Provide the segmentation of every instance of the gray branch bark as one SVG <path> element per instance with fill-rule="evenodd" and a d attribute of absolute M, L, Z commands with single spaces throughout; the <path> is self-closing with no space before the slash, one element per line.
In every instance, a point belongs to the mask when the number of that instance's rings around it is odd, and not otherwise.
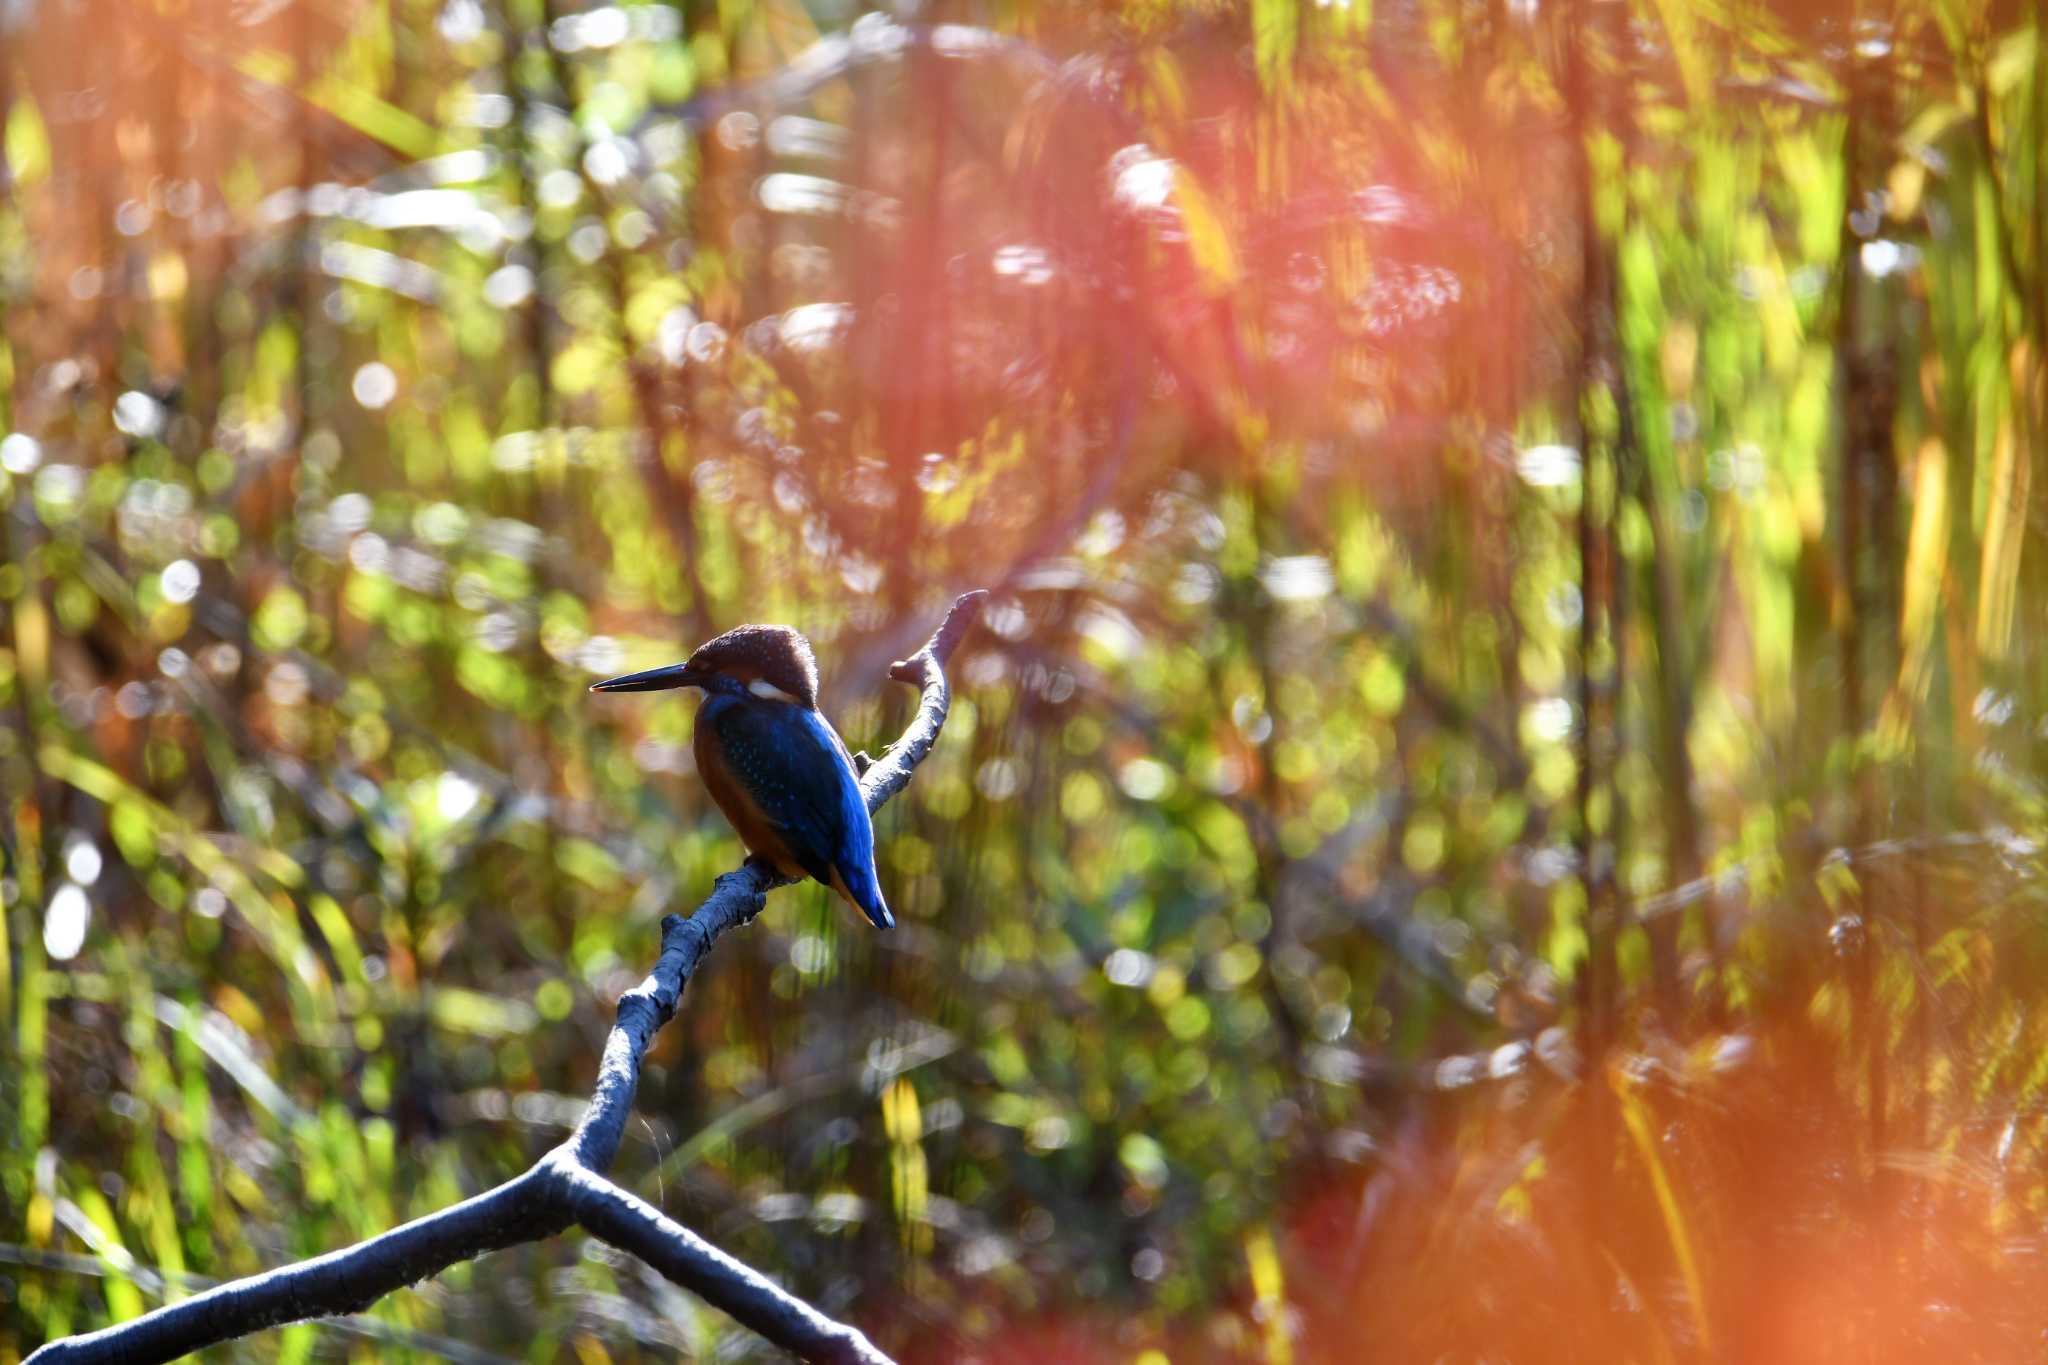
<path fill-rule="evenodd" d="M 30 1365 L 83 1365 L 87 1362 L 158 1363 L 268 1327 L 362 1310 L 382 1296 L 482 1253 L 552 1236 L 575 1226 L 632 1254 L 771 1342 L 809 1361 L 888 1365 L 888 1359 L 857 1329 L 833 1320 L 688 1230 L 605 1176 L 623 1138 L 644 1055 L 656 1033 L 674 1016 L 685 985 L 719 937 L 758 915 L 769 891 L 788 882 L 754 860 L 717 878 L 711 895 L 687 918 L 671 914 L 662 921 L 662 950 L 648 978 L 620 998 L 589 1107 L 572 1135 L 521 1174 L 479 1195 L 344 1249 L 212 1288 L 124 1323 L 47 1344 L 29 1358 Z M 978 591 L 961 596 L 921 651 L 891 667 L 890 677 L 921 687 L 920 709 L 900 739 L 866 770 L 861 785 L 871 814 L 902 790 L 938 737 L 951 703 L 944 667 L 987 596 Z"/>

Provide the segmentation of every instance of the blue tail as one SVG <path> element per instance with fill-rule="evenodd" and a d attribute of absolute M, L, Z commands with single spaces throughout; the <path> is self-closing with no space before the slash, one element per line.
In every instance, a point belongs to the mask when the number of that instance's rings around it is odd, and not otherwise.
<path fill-rule="evenodd" d="M 834 869 L 833 888 L 854 905 L 879 929 L 894 928 L 895 920 L 883 896 L 870 861 L 850 869 L 842 865 Z"/>

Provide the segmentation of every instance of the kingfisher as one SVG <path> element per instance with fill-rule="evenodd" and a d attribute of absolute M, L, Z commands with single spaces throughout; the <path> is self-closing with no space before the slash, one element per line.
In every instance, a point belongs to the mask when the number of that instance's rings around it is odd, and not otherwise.
<path fill-rule="evenodd" d="M 684 662 L 594 683 L 592 692 L 631 692 L 697 687 L 705 693 L 695 720 L 693 747 L 696 765 L 712 797 L 748 849 L 792 881 L 808 875 L 832 889 L 878 928 L 892 928 L 895 920 L 881 893 L 875 869 L 873 828 L 854 762 L 844 742 L 817 707 L 818 673 L 811 645 L 798 631 L 779 625 L 742 625 L 703 644 Z"/>

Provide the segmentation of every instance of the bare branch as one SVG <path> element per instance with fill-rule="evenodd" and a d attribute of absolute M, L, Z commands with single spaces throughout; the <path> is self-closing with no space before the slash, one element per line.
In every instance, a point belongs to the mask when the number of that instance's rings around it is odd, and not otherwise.
<path fill-rule="evenodd" d="M 115 1326 L 50 1343 L 29 1358 L 33 1365 L 74 1365 L 79 1362 L 157 1363 L 270 1326 L 359 1311 L 384 1295 L 479 1254 L 554 1235 L 580 1222 L 594 1235 L 644 1258 L 656 1270 L 803 1360 L 886 1365 L 887 1358 L 856 1329 L 834 1321 L 605 1178 L 623 1137 L 645 1051 L 660 1028 L 674 1016 L 685 985 L 718 938 L 759 914 L 768 891 L 787 882 L 753 860 L 716 880 L 712 894 L 687 918 L 671 915 L 662 922 L 662 948 L 649 978 L 620 998 L 589 1108 L 573 1134 L 522 1174 L 482 1194 L 345 1249 L 222 1285 Z M 944 667 L 987 596 L 979 591 L 960 596 L 924 648 L 890 669 L 892 677 L 921 687 L 919 711 L 895 746 L 869 767 L 861 783 L 871 813 L 902 790 L 939 735 L 951 703 Z"/>
<path fill-rule="evenodd" d="M 194 1291 L 214 1287 L 219 1280 L 134 1261 L 131 1257 L 118 1268 L 96 1256 L 46 1250 L 15 1243 L 0 1243 L 0 1262 L 37 1270 L 98 1279 L 122 1277 L 153 1298 L 161 1299 L 170 1291 Z M 408 1328 L 390 1321 L 357 1314 L 322 1318 L 321 1326 L 349 1335 L 409 1349 L 461 1365 L 518 1365 L 517 1361 L 454 1339 Z"/>
<path fill-rule="evenodd" d="M 565 1177 L 574 1182 L 577 1221 L 594 1236 L 641 1258 L 657 1271 L 760 1334 L 808 1360 L 888 1365 L 888 1359 L 861 1332 L 826 1316 L 668 1217 L 647 1201 L 571 1163 Z"/>
<path fill-rule="evenodd" d="M 757 916 L 775 879 L 764 875 L 759 864 L 752 862 L 716 878 L 712 894 L 687 918 L 670 914 L 662 922 L 662 949 L 650 977 L 619 998 L 616 1021 L 604 1046 L 591 1104 L 564 1146 L 576 1162 L 593 1171 L 606 1171 L 622 1140 L 638 1079 L 641 1059 L 656 1033 L 673 1017 L 684 986 L 719 936 Z"/>
<path fill-rule="evenodd" d="M 899 740 L 870 765 L 862 779 L 862 789 L 871 815 L 905 787 L 914 769 L 931 750 L 950 708 L 950 689 L 943 668 L 971 623 L 977 618 L 988 593 L 978 589 L 957 597 L 943 622 L 925 645 L 908 659 L 891 664 L 890 677 L 922 688 L 918 713 Z"/>
<path fill-rule="evenodd" d="M 162 1362 L 256 1330 L 311 1318 L 358 1312 L 385 1294 L 428 1277 L 455 1262 L 562 1231 L 570 1224 L 565 1202 L 552 1195 L 544 1162 L 492 1190 L 342 1250 L 231 1282 L 109 1328 L 53 1342 L 29 1357 L 40 1365 L 76 1362 Z"/>

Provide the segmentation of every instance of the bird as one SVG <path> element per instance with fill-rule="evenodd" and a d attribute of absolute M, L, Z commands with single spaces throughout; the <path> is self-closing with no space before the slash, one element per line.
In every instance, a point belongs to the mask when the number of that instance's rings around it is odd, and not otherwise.
<path fill-rule="evenodd" d="M 808 876 L 829 887 L 879 929 L 893 928 L 895 919 L 884 898 L 875 869 L 873 828 L 855 765 L 846 745 L 818 708 L 818 672 L 812 647 L 802 634 L 784 625 L 741 625 L 701 645 L 683 662 L 593 683 L 593 692 L 634 692 L 696 687 L 704 693 L 695 721 L 693 749 L 697 767 L 712 798 L 750 852 L 792 881 Z"/>

